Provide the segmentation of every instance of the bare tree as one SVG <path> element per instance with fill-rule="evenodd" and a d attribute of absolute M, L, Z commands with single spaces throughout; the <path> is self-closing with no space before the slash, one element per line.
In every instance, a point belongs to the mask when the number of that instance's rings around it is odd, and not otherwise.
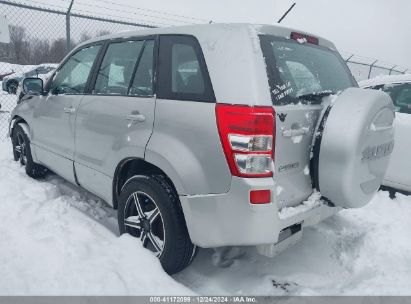
<path fill-rule="evenodd" d="M 56 62 L 60 62 L 64 57 L 66 53 L 66 41 L 64 38 L 60 38 L 56 40 L 55 40 L 51 43 L 50 50 L 49 62 L 53 62 L 54 63 Z"/>
<path fill-rule="evenodd" d="M 49 62 L 50 52 L 50 44 L 48 40 L 44 39 L 34 39 L 32 40 L 31 41 L 31 62 L 35 64 L 46 63 L 44 62 Z"/>
<path fill-rule="evenodd" d="M 81 37 L 80 35 L 79 43 L 81 43 L 85 41 L 89 40 L 93 37 L 87 32 L 82 32 Z"/>
<path fill-rule="evenodd" d="M 96 33 L 96 37 L 104 36 L 110 34 L 111 32 L 107 30 L 101 30 Z"/>
<path fill-rule="evenodd" d="M 24 40 L 26 36 L 26 32 L 24 28 L 20 26 L 10 25 L 9 29 L 10 31 L 10 51 L 11 49 L 13 55 L 12 57 L 14 62 L 19 64 L 23 64 L 25 60 L 24 61 L 23 55 L 25 50 L 24 47 L 27 47 L 27 43 Z"/>

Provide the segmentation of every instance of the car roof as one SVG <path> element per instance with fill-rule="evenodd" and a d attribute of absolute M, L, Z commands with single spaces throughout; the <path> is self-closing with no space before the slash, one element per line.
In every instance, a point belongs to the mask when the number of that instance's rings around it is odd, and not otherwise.
<path fill-rule="evenodd" d="M 359 82 L 359 86 L 362 87 L 368 87 L 386 84 L 403 83 L 411 82 L 411 74 L 403 74 L 401 75 L 394 75 L 378 76 L 372 79 L 361 81 Z"/>
<path fill-rule="evenodd" d="M 208 24 L 146 29 L 117 33 L 104 36 L 87 41 L 77 47 L 73 52 L 85 46 L 102 41 L 113 39 L 122 39 L 151 36 L 160 34 L 185 35 L 194 36 L 200 44 L 212 85 L 216 100 L 226 103 L 253 105 L 272 105 L 269 85 L 267 80 L 266 63 L 263 56 L 258 35 L 271 35 L 289 39 L 293 31 L 307 35 L 311 34 L 289 28 L 271 25 L 260 25 L 240 23 L 234 24 Z M 320 46 L 328 48 L 332 51 L 336 50 L 334 45 L 330 41 L 314 35 L 318 40 Z"/>
<path fill-rule="evenodd" d="M 143 29 L 131 31 L 125 31 L 106 35 L 94 38 L 83 43 L 79 46 L 99 41 L 120 38 L 154 35 L 163 34 L 174 34 L 193 35 L 198 38 L 204 36 L 210 37 L 214 34 L 217 39 L 220 32 L 235 31 L 247 29 L 251 31 L 257 31 L 257 34 L 269 34 L 281 36 L 288 38 L 291 31 L 317 37 L 320 45 L 335 49 L 334 45 L 331 41 L 310 33 L 303 31 L 276 25 L 242 23 L 214 23 L 210 24 L 199 24 L 182 26 L 178 26 L 157 28 Z"/>

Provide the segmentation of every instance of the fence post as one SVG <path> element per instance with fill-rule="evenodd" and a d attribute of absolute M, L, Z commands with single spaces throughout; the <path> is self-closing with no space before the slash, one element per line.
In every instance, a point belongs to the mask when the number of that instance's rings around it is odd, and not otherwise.
<path fill-rule="evenodd" d="M 369 80 L 371 75 L 372 69 L 374 66 L 378 61 L 379 60 L 375 60 L 370 66 L 368 77 Z"/>
<path fill-rule="evenodd" d="M 354 54 L 352 54 L 352 55 L 348 57 L 345 61 L 346 61 L 346 63 L 350 62 L 350 59 L 354 57 Z"/>
<path fill-rule="evenodd" d="M 397 67 L 397 65 L 395 65 L 389 70 L 389 74 L 390 76 L 392 72 L 395 67 Z"/>
<path fill-rule="evenodd" d="M 71 41 L 70 32 L 71 34 L 70 25 L 70 17 L 71 11 L 74 1 L 75 0 L 71 0 L 70 4 L 66 13 L 66 53 L 69 53 L 71 49 Z"/>

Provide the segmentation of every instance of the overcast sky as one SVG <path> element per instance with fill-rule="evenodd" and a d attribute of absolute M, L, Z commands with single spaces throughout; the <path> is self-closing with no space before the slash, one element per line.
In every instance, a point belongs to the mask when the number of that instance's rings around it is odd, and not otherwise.
<path fill-rule="evenodd" d="M 74 0 L 74 10 L 81 11 L 87 14 L 105 14 L 113 17 L 120 16 L 136 22 L 151 18 L 147 15 L 155 15 L 163 17 L 155 21 L 177 24 L 169 19 L 176 18 L 170 15 L 160 15 L 153 12 L 139 10 L 131 7 L 137 7 L 161 11 L 219 22 L 242 22 L 274 24 L 294 1 L 298 4 L 282 23 L 282 25 L 310 32 L 328 39 L 334 42 L 340 51 L 351 52 L 355 54 L 378 59 L 411 69 L 411 0 Z M 42 6 L 47 2 L 52 8 L 67 7 L 70 0 L 20 0 L 33 5 Z M 45 24 L 54 22 L 57 24 L 46 26 L 60 35 L 64 32 L 64 16 L 61 22 L 55 22 L 56 19 L 45 20 L 41 17 Z M 192 22 L 195 20 L 185 19 L 185 21 Z M 19 23 L 25 18 L 18 18 Z"/>
<path fill-rule="evenodd" d="M 327 38 L 334 42 L 340 50 L 357 53 L 364 56 L 376 58 L 396 64 L 411 68 L 411 0 L 201 0 L 174 0 L 170 1 L 162 0 L 111 0 L 118 3 L 122 2 L 147 8 L 152 8 L 200 18 L 211 19 L 217 22 L 245 22 L 274 24 L 293 2 L 297 3 L 294 9 L 284 21 L 282 25 L 301 29 Z"/>

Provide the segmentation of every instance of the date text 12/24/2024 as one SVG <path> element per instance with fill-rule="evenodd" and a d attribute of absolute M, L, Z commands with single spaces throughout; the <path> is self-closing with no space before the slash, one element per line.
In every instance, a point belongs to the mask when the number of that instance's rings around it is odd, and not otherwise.
<path fill-rule="evenodd" d="M 240 296 L 233 296 L 229 297 L 225 296 L 192 296 L 194 297 L 186 296 L 155 296 L 150 298 L 150 303 L 257 303 L 256 297 Z"/>

